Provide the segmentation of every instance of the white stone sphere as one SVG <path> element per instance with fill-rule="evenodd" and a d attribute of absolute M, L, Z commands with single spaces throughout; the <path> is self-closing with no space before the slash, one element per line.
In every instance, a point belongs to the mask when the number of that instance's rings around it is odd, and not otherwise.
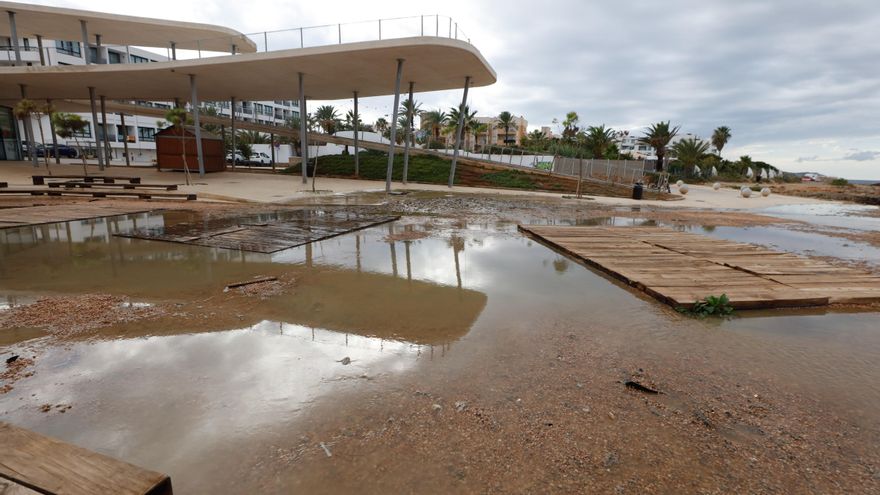
<path fill-rule="evenodd" d="M 765 197 L 769 196 L 771 194 L 771 190 L 769 188 L 765 187 L 763 189 L 762 187 L 761 194 L 764 198 Z"/>
<path fill-rule="evenodd" d="M 684 181 L 682 180 L 678 180 L 676 183 L 677 186 L 679 187 L 683 185 L 684 183 Z"/>
<path fill-rule="evenodd" d="M 720 190 L 721 186 L 722 185 L 718 182 L 715 182 L 712 187 L 716 191 Z"/>
<path fill-rule="evenodd" d="M 689 186 L 687 184 L 681 183 L 683 184 L 679 185 L 678 190 L 680 194 L 685 195 L 687 194 L 689 190 Z"/>
<path fill-rule="evenodd" d="M 750 188 L 743 186 L 743 188 L 741 190 L 741 196 L 744 198 L 749 198 L 751 195 L 752 191 Z"/>

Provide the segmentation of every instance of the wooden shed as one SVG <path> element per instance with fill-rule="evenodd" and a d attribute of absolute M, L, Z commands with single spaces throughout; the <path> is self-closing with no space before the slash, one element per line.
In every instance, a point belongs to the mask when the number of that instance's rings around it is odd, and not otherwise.
<path fill-rule="evenodd" d="M 181 128 L 177 126 L 171 126 L 156 133 L 155 138 L 157 154 L 157 165 L 160 170 L 184 171 L 183 152 L 184 146 L 186 151 L 186 164 L 190 172 L 198 172 L 198 163 L 195 130 L 194 126 L 185 126 L 181 136 Z M 201 130 L 202 149 L 205 171 L 210 172 L 224 171 L 226 167 L 224 144 L 221 137 L 209 132 Z"/>

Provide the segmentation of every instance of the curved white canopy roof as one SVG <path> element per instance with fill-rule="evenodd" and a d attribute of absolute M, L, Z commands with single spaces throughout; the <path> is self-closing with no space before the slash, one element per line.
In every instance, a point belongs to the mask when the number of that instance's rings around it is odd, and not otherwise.
<path fill-rule="evenodd" d="M 256 44 L 241 33 L 225 27 L 206 24 L 112 14 L 64 8 L 51 7 L 0 1 L 0 11 L 15 13 L 17 32 L 20 37 L 40 35 L 48 39 L 79 41 L 82 37 L 80 21 L 86 21 L 90 37 L 96 34 L 101 35 L 103 44 L 111 45 L 157 47 L 168 47 L 172 41 L 181 49 L 229 52 L 233 43 L 239 52 L 246 53 L 256 52 Z M 10 36 L 10 25 L 3 18 L 0 22 L 0 36 Z"/>
<path fill-rule="evenodd" d="M 429 37 L 411 38 L 353 43 L 318 47 L 143 64 L 84 65 L 49 67 L 20 67 L 0 68 L 0 100 L 15 100 L 21 97 L 20 85 L 25 85 L 29 99 L 88 99 L 88 87 L 96 87 L 96 93 L 109 99 L 167 101 L 177 98 L 188 100 L 190 95 L 189 75 L 196 75 L 200 101 L 221 101 L 233 97 L 243 100 L 299 99 L 298 73 L 304 74 L 306 96 L 310 99 L 328 100 L 350 98 L 354 90 L 364 97 L 393 94 L 397 60 L 404 59 L 402 82 L 414 81 L 417 93 L 462 88 L 466 76 L 471 76 L 471 86 L 487 86 L 497 81 L 495 72 L 474 45 L 453 39 Z"/>

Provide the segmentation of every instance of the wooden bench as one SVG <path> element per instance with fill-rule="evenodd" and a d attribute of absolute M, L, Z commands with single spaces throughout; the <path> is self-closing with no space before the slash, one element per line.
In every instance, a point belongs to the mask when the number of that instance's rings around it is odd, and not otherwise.
<path fill-rule="evenodd" d="M 109 184 L 115 183 L 115 181 L 126 181 L 132 184 L 138 184 L 142 182 L 140 177 L 119 176 L 101 175 L 93 175 L 89 176 L 83 175 L 33 175 L 32 177 L 33 185 L 45 185 L 45 180 L 66 179 L 75 179 L 84 182 L 91 182 L 100 181 Z"/>
<path fill-rule="evenodd" d="M 173 495 L 170 477 L 164 474 L 149 470 L 0 421 L 0 477 L 6 486 L 0 485 L 0 493 L 87 494 L 109 493 L 131 495 Z"/>
<path fill-rule="evenodd" d="M 43 195 L 52 196 L 89 196 L 97 198 L 102 198 L 110 196 L 117 197 L 136 197 L 140 199 L 149 199 L 158 198 L 177 199 L 196 200 L 198 195 L 190 193 L 183 193 L 144 191 L 88 190 L 66 189 L 52 188 L 54 189 L 0 189 L 0 194 L 27 194 L 35 196 Z"/>
<path fill-rule="evenodd" d="M 105 187 L 110 188 L 119 187 L 125 189 L 162 189 L 168 191 L 178 190 L 178 185 L 174 184 L 162 184 L 140 183 L 102 183 L 71 181 L 66 181 L 64 182 L 50 182 L 45 185 L 51 188 L 57 188 L 61 187 L 70 188 L 82 188 Z"/>

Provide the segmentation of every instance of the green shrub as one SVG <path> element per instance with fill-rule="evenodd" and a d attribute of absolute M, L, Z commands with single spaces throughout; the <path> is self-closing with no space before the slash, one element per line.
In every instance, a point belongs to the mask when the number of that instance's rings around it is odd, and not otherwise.
<path fill-rule="evenodd" d="M 849 184 L 848 180 L 843 178 L 837 178 L 831 181 L 831 185 L 838 186 L 848 186 Z"/>
<path fill-rule="evenodd" d="M 724 294 L 717 296 L 708 296 L 697 302 L 691 309 L 677 308 L 679 312 L 701 318 L 712 316 L 723 317 L 728 317 L 733 315 L 734 309 L 730 304 L 729 298 Z"/>

